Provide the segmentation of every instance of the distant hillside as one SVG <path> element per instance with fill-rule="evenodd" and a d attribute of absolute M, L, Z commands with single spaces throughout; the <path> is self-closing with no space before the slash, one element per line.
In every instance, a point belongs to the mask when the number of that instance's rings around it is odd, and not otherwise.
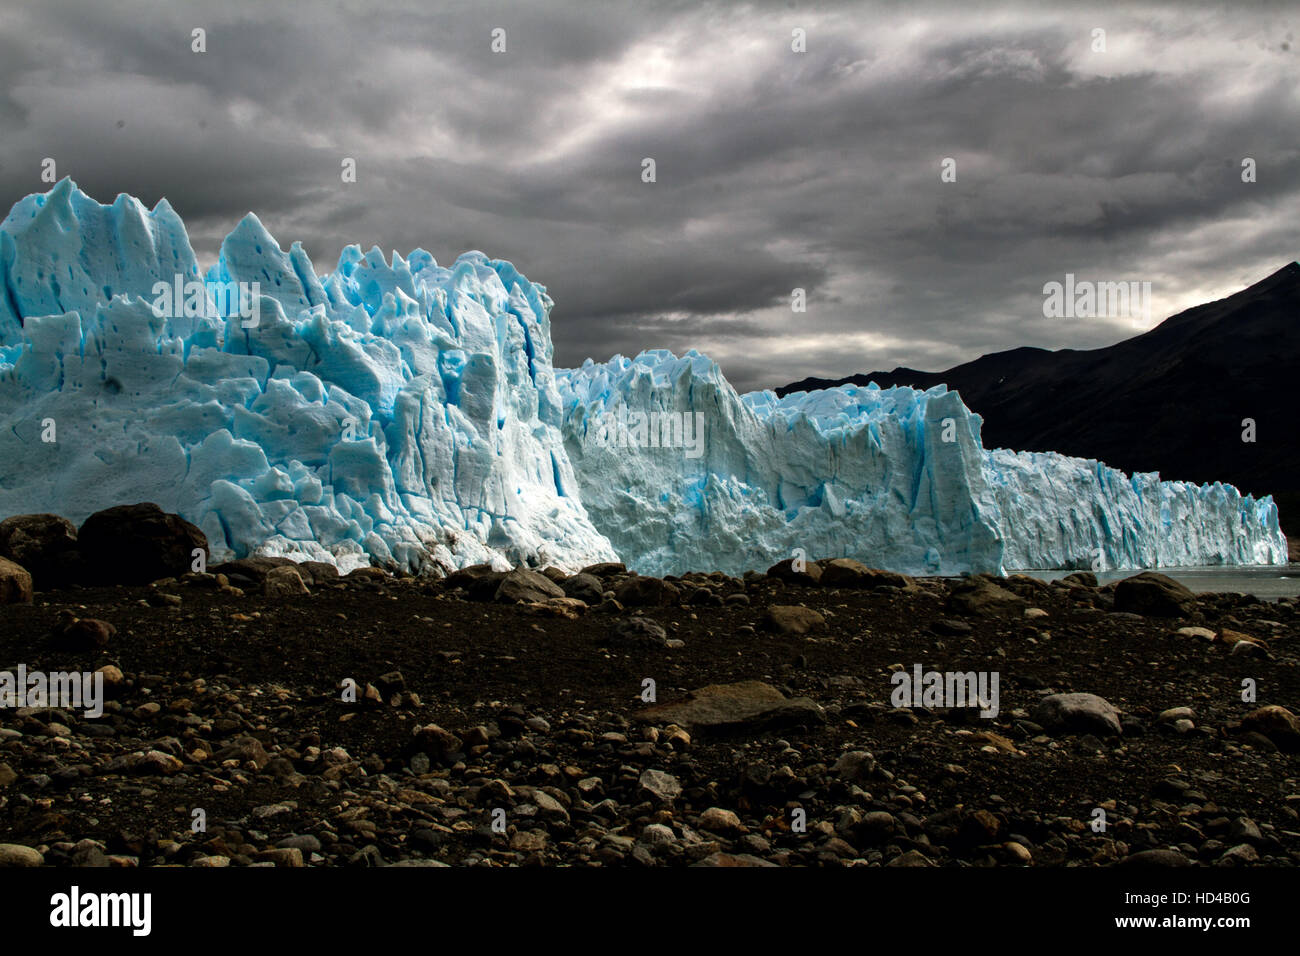
<path fill-rule="evenodd" d="M 1105 348 L 1084 351 L 1025 348 L 990 354 L 943 372 L 930 373 L 904 368 L 830 381 L 811 378 L 777 389 L 779 394 L 849 383 L 929 387 L 941 383 L 959 392 L 967 405 L 983 417 L 985 446 L 1048 451 L 1100 460 L 1127 471 L 1158 471 L 1164 479 L 1228 482 L 1253 495 L 1272 494 L 1279 503 L 1281 522 L 1289 537 L 1300 537 L 1300 433 L 1289 389 L 1300 382 L 1300 263 L 1292 262 L 1271 276 L 1227 298 L 1183 311 L 1144 334 Z M 1248 417 L 1256 422 L 1256 442 L 1242 442 L 1242 421 Z"/>

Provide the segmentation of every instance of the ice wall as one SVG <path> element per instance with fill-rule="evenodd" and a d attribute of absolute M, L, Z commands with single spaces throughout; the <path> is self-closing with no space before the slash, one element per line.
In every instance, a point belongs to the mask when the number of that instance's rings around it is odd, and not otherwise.
<path fill-rule="evenodd" d="M 809 558 L 847 555 L 876 566 L 927 574 L 1022 568 L 1285 562 L 1285 547 L 1272 501 L 1243 498 L 1232 487 L 1160 483 L 1155 475 L 1127 476 L 1092 461 L 982 449 L 979 419 L 946 389 L 851 387 L 778 397 L 769 391 L 738 396 L 709 358 L 656 351 L 554 371 L 546 290 L 504 262 L 470 251 L 446 269 L 421 249 L 406 257 L 347 246 L 333 272 L 319 276 L 299 243 L 284 251 L 252 213 L 224 240 L 217 265 L 202 276 L 182 222 L 164 199 L 151 211 L 127 195 L 102 206 L 65 179 L 48 193 L 26 197 L 0 224 L 0 516 L 49 510 L 77 521 L 106 506 L 148 500 L 191 520 L 207 532 L 214 560 L 257 553 L 330 561 L 345 569 L 371 563 L 412 570 L 480 563 L 576 566 L 620 558 L 641 573 L 761 569 L 800 550 Z"/>
<path fill-rule="evenodd" d="M 49 510 L 79 521 L 98 508 L 148 499 L 197 523 L 208 534 L 213 558 L 258 553 L 333 561 L 345 569 L 374 562 L 415 570 L 427 561 L 449 568 L 479 561 L 575 566 L 616 557 L 607 539 L 593 528 L 576 494 L 577 481 L 562 445 L 545 288 L 522 277 L 511 264 L 471 251 L 445 269 L 421 249 L 404 258 L 348 246 L 333 273 L 319 277 L 299 243 L 284 252 L 252 213 L 224 240 L 218 263 L 202 278 L 181 220 L 164 200 L 151 212 L 129 196 L 101 206 L 65 179 L 47 194 L 26 197 L 0 225 L 0 515 Z M 178 276 L 216 290 L 241 283 L 260 292 L 256 311 L 227 296 L 209 295 L 186 314 L 183 304 L 159 315 L 157 283 L 172 285 Z"/>
<path fill-rule="evenodd" d="M 928 390 L 847 386 L 778 398 L 772 391 L 737 395 L 716 364 L 694 351 L 680 358 L 658 349 L 556 373 L 564 408 L 564 437 L 589 514 L 630 565 L 660 574 L 707 566 L 735 573 L 802 552 L 810 559 L 846 555 L 872 565 L 918 574 L 1062 567 L 1103 568 L 1286 562 L 1286 550 L 1272 499 L 1256 501 L 1228 486 L 1162 482 L 1154 475 L 1127 476 L 1099 463 L 1057 455 L 982 449 L 979 418 L 942 385 Z M 661 440 L 667 434 L 698 413 L 703 436 L 695 445 Z M 660 439 L 652 443 L 655 429 L 608 428 L 611 422 L 626 422 L 634 411 L 655 413 Z"/>

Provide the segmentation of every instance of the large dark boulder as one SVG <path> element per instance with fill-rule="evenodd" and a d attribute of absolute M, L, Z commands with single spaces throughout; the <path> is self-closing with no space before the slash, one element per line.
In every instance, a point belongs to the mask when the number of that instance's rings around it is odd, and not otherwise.
<path fill-rule="evenodd" d="M 81 563 L 77 550 L 77 529 L 68 519 L 53 514 L 26 514 L 9 517 L 0 523 L 0 555 L 19 564 L 31 574 L 35 588 L 42 589 L 74 583 L 79 576 Z"/>
<path fill-rule="evenodd" d="M 326 562 L 316 561 L 307 561 L 296 564 L 296 568 L 306 584 L 318 586 L 338 581 L 340 577 L 338 569 L 335 565 Z"/>
<path fill-rule="evenodd" d="M 531 603 L 543 602 L 554 597 L 564 597 L 565 593 L 559 586 L 543 574 L 526 568 L 517 568 L 502 576 L 494 595 L 494 601 L 511 604 L 520 602 Z"/>
<path fill-rule="evenodd" d="M 584 601 L 590 605 L 598 605 L 602 599 L 605 588 L 600 578 L 584 572 L 580 572 L 567 578 L 560 584 L 566 596 Z"/>
<path fill-rule="evenodd" d="M 911 583 L 909 578 L 899 573 L 871 568 L 854 559 L 844 558 L 838 558 L 820 562 L 820 585 L 830 588 L 845 588 L 872 589 L 885 586 L 904 587 Z"/>
<path fill-rule="evenodd" d="M 947 603 L 947 610 L 969 616 L 1002 616 L 1021 613 L 1026 605 L 1025 600 L 987 577 L 976 576 L 959 582 L 954 586 Z"/>
<path fill-rule="evenodd" d="M 155 503 L 140 503 L 114 507 L 92 514 L 82 525 L 78 534 L 78 547 L 84 559 L 88 583 L 107 584 L 144 584 L 163 577 L 177 576 L 191 570 L 194 549 L 202 549 L 206 556 L 208 544 L 205 534 L 196 526 L 177 515 L 166 513 Z"/>
<path fill-rule="evenodd" d="M 667 605 L 675 602 L 678 592 L 673 585 L 659 578 L 639 575 L 627 579 L 615 589 L 616 599 L 626 607 Z"/>
<path fill-rule="evenodd" d="M 1115 588 L 1115 610 L 1149 616 L 1166 617 L 1185 617 L 1195 610 L 1196 598 L 1190 590 L 1178 582 L 1162 574 L 1148 571 L 1120 581 Z"/>
<path fill-rule="evenodd" d="M 796 564 L 795 559 L 785 559 L 770 567 L 766 573 L 769 578 L 780 580 L 786 583 L 810 586 L 816 585 L 821 580 L 822 572 L 820 565 L 813 561 L 803 561 Z"/>
<path fill-rule="evenodd" d="M 444 585 L 448 590 L 461 588 L 468 592 L 470 599 L 478 601 L 487 601 L 492 600 L 501 581 L 506 573 L 494 570 L 490 564 L 477 564 L 454 571 L 445 578 Z"/>

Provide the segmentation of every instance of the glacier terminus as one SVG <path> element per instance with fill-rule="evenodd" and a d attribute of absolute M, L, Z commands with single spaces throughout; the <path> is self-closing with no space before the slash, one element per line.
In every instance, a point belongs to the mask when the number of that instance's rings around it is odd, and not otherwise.
<path fill-rule="evenodd" d="M 642 574 L 761 570 L 797 551 L 811 558 L 850 556 L 874 567 L 923 574 L 1071 567 L 1104 569 L 1213 564 L 1284 564 L 1287 549 L 1272 498 L 1254 499 L 1225 484 L 1200 485 L 1120 472 L 1096 461 L 983 447 L 980 420 L 951 390 L 845 386 L 778 397 L 771 391 L 738 394 L 706 355 L 653 350 L 566 370 L 553 368 L 549 295 L 508 262 L 470 251 L 445 268 L 419 248 L 406 257 L 347 246 L 333 271 L 319 275 L 299 242 L 284 250 L 251 212 L 224 240 L 215 266 L 202 273 L 181 219 L 164 199 L 151 211 L 129 195 L 103 206 L 67 180 L 17 203 L 0 225 L 0 516 L 49 511 L 77 521 L 113 505 L 149 500 L 196 523 L 208 537 L 212 561 L 257 554 L 327 561 L 344 571 L 370 564 L 416 572 L 478 564 L 576 567 L 616 559 Z"/>

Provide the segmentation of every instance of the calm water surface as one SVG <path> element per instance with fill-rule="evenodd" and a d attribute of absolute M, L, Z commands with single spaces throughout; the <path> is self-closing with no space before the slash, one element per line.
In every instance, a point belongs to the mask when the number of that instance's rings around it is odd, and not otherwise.
<path fill-rule="evenodd" d="M 1151 569 L 1178 581 L 1194 592 L 1235 592 L 1252 594 L 1264 600 L 1274 600 L 1280 597 L 1300 597 L 1300 564 L 1272 566 L 1206 567 L 1167 567 Z M 1022 573 L 1045 580 L 1056 580 L 1074 572 L 1070 570 L 1031 570 Z M 1100 584 L 1118 580 L 1137 574 L 1140 570 L 1125 570 L 1101 572 L 1097 574 Z"/>

